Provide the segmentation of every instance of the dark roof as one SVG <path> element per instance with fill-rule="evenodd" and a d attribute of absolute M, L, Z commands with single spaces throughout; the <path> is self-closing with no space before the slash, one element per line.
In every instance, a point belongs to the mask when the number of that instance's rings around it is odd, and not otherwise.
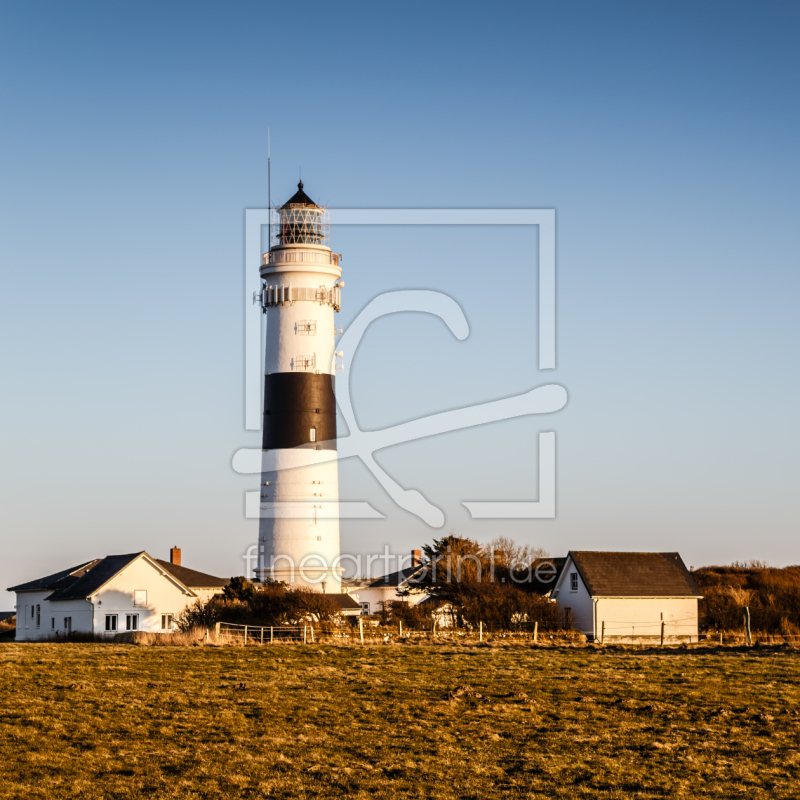
<path fill-rule="evenodd" d="M 285 208 L 292 205 L 300 205 L 317 207 L 313 200 L 303 191 L 303 184 L 301 180 L 298 184 L 298 191 L 285 203 L 280 207 Z"/>
<path fill-rule="evenodd" d="M 523 587 L 531 587 L 536 593 L 545 595 L 554 589 L 562 572 L 567 559 L 564 557 L 555 558 L 543 557 L 535 560 L 531 565 L 531 580 L 517 585 Z M 527 573 L 527 570 L 523 570 L 522 573 Z M 546 581 L 541 579 L 546 577 Z"/>
<path fill-rule="evenodd" d="M 68 586 L 72 584 L 80 577 L 100 561 L 100 559 L 95 559 L 83 563 L 75 567 L 52 574 L 36 580 L 10 587 L 7 591 L 21 592 L 30 591 L 37 591 L 54 590 Z"/>
<path fill-rule="evenodd" d="M 701 593 L 678 553 L 593 552 L 589 551 L 570 551 L 570 556 L 590 594 L 595 597 L 702 597 Z"/>
<path fill-rule="evenodd" d="M 143 551 L 138 553 L 108 556 L 98 562 L 88 570 L 80 577 L 69 585 L 56 591 L 46 599 L 56 601 L 85 599 L 95 592 L 122 570 L 126 566 L 142 555 Z"/>
<path fill-rule="evenodd" d="M 361 608 L 360 604 L 349 595 L 343 593 L 335 594 L 326 595 L 331 598 L 335 604 L 343 610 L 360 610 Z"/>
<path fill-rule="evenodd" d="M 160 565 L 188 588 L 222 588 L 228 585 L 231 580 L 224 578 L 216 577 L 159 559 L 153 559 Z"/>
<path fill-rule="evenodd" d="M 426 569 L 425 565 L 410 566 L 406 568 L 379 578 L 368 585 L 366 588 L 380 588 L 397 587 L 417 573 Z"/>

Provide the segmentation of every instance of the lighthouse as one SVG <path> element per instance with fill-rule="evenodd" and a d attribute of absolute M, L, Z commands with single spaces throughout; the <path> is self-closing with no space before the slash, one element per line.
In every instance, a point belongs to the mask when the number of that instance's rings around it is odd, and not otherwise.
<path fill-rule="evenodd" d="M 335 456 L 336 442 L 336 409 L 334 387 L 336 368 L 336 337 L 335 314 L 340 308 L 342 282 L 339 256 L 330 250 L 328 211 L 311 200 L 300 182 L 296 193 L 278 209 L 278 226 L 274 238 L 270 224 L 270 247 L 261 266 L 262 289 L 259 298 L 266 317 L 265 369 L 259 528 L 259 557 L 256 575 L 259 581 L 276 580 L 329 593 L 341 591 L 338 506 L 338 466 Z"/>

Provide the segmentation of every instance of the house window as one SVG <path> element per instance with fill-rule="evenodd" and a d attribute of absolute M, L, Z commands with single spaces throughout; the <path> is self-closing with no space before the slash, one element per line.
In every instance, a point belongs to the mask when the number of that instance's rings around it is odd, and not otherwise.
<path fill-rule="evenodd" d="M 136 607 L 145 606 L 147 603 L 147 590 L 134 590 L 134 606 Z"/>
<path fill-rule="evenodd" d="M 165 631 L 173 630 L 173 614 L 161 614 L 161 629 Z"/>
<path fill-rule="evenodd" d="M 139 618 L 139 614 L 126 614 L 126 631 L 138 631 L 139 627 L 138 624 Z"/>
<path fill-rule="evenodd" d="M 55 618 L 53 617 L 51 617 L 51 629 L 54 630 L 55 630 Z"/>
<path fill-rule="evenodd" d="M 31 607 L 31 619 L 33 620 L 35 617 L 35 607 L 33 604 Z"/>
<path fill-rule="evenodd" d="M 118 619 L 117 615 L 105 615 L 105 632 L 117 632 L 117 623 Z"/>
<path fill-rule="evenodd" d="M 361 613 L 364 615 L 369 615 L 370 611 L 370 606 L 369 602 L 362 602 L 360 603 L 361 609 Z"/>
<path fill-rule="evenodd" d="M 64 628 L 67 634 L 71 634 L 71 617 L 65 617 L 64 620 Z"/>
<path fill-rule="evenodd" d="M 574 572 L 570 574 L 570 581 L 571 591 L 578 591 L 578 574 Z"/>
<path fill-rule="evenodd" d="M 41 619 L 40 606 L 38 603 L 36 606 L 36 627 L 39 628 L 40 626 Z"/>
<path fill-rule="evenodd" d="M 316 442 L 316 429 L 317 428 L 313 427 L 310 430 L 310 442 Z"/>

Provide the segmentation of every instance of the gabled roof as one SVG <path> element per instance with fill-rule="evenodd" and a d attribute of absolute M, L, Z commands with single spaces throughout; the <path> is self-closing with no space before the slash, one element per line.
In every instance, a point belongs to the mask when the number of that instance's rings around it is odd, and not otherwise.
<path fill-rule="evenodd" d="M 85 599 L 93 594 L 114 577 L 124 568 L 144 554 L 144 550 L 138 553 L 108 556 L 97 563 L 69 586 L 59 589 L 46 599 L 53 601 L 76 600 Z"/>
<path fill-rule="evenodd" d="M 222 578 L 213 576 L 159 559 L 152 559 L 188 588 L 192 589 L 197 588 L 223 588 L 229 584 L 229 579 Z"/>
<path fill-rule="evenodd" d="M 222 588 L 228 584 L 228 580 L 209 575 L 164 561 L 151 558 L 144 550 L 137 553 L 108 556 L 102 559 L 95 559 L 73 568 L 37 580 L 11 587 L 8 591 L 22 592 L 29 591 L 53 591 L 46 599 L 55 601 L 74 600 L 83 600 L 95 593 L 131 563 L 141 557 L 162 568 L 169 575 L 169 579 L 190 592 L 194 588 Z"/>
<path fill-rule="evenodd" d="M 17 592 L 54 590 L 72 585 L 78 579 L 94 566 L 99 563 L 101 559 L 96 559 L 82 563 L 75 567 L 64 570 L 45 577 L 7 588 L 7 591 Z"/>
<path fill-rule="evenodd" d="M 425 565 L 410 566 L 406 568 L 379 578 L 368 585 L 366 588 L 370 589 L 375 588 L 384 588 L 399 587 L 406 583 L 412 577 L 426 569 Z"/>
<path fill-rule="evenodd" d="M 297 205 L 318 207 L 314 202 L 303 190 L 303 184 L 301 180 L 298 184 L 298 191 L 280 208 L 285 208 L 292 205 Z"/>
<path fill-rule="evenodd" d="M 623 552 L 570 551 L 569 556 L 576 567 L 590 595 L 596 597 L 703 597 L 694 580 L 678 553 L 647 553 Z"/>

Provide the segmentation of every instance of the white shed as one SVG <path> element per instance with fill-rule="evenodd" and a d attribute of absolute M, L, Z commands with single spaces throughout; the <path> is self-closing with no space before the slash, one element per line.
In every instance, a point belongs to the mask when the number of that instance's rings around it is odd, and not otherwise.
<path fill-rule="evenodd" d="M 180 550 L 174 548 L 169 562 L 153 558 L 143 551 L 135 554 L 108 556 L 102 559 L 96 559 L 45 577 L 9 588 L 16 593 L 16 641 L 28 641 L 68 635 L 73 632 L 113 635 L 120 632 L 143 631 L 168 633 L 174 630 L 174 618 L 187 607 L 199 600 L 206 602 L 216 594 L 221 594 L 229 581 L 180 566 Z"/>
<path fill-rule="evenodd" d="M 698 641 L 698 603 L 702 596 L 691 573 L 686 567 L 678 553 L 653 553 L 570 551 L 551 597 L 570 613 L 573 625 L 591 640 L 599 641 L 660 642 L 662 633 L 666 642 Z"/>

